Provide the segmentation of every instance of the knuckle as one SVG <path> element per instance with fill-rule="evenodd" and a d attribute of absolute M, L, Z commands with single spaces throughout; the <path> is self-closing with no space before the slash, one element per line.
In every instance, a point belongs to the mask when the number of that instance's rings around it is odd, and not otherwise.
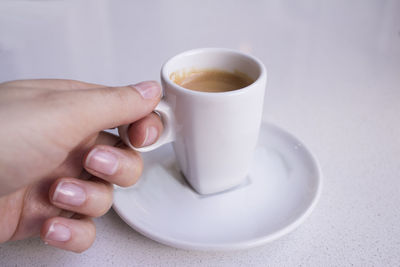
<path fill-rule="evenodd" d="M 103 92 L 106 99 L 110 99 L 110 97 L 117 99 L 118 104 L 120 109 L 123 110 L 123 114 L 131 112 L 132 104 L 136 102 L 136 97 L 137 93 L 134 88 L 132 88 L 128 86 L 124 87 L 108 87 L 103 89 L 102 92 Z"/>
<path fill-rule="evenodd" d="M 113 201 L 113 193 L 112 186 L 110 186 L 105 193 L 102 200 L 102 203 L 96 213 L 94 217 L 99 217 L 107 213 L 110 209 L 112 205 Z M 109 189 L 110 187 L 111 189 L 111 190 Z"/>
<path fill-rule="evenodd" d="M 125 103 L 130 102 L 127 100 L 131 99 L 132 95 L 136 95 L 137 93 L 134 88 L 127 86 L 125 87 L 108 87 L 106 91 L 105 89 L 106 94 L 107 92 L 114 95 L 114 96 L 118 97 L 121 102 L 121 103 Z"/>
<path fill-rule="evenodd" d="M 138 152 L 131 150 L 129 152 L 128 159 L 121 164 L 120 167 L 115 176 L 115 183 L 119 185 L 119 186 L 126 187 L 134 185 L 138 180 L 142 172 L 143 166 L 143 161 L 141 156 Z"/>

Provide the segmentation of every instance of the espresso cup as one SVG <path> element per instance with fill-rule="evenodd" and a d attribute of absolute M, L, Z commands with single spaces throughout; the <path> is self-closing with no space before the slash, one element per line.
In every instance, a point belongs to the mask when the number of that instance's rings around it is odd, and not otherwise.
<path fill-rule="evenodd" d="M 170 58 L 161 68 L 161 79 L 164 95 L 155 111 L 161 116 L 164 126 L 164 130 L 159 139 L 152 145 L 141 148 L 133 147 L 128 138 L 128 125 L 119 126 L 119 133 L 122 140 L 131 148 L 143 152 L 149 151 L 168 143 L 172 142 L 179 168 L 187 181 L 195 191 L 201 194 L 211 194 L 230 189 L 242 183 L 247 176 L 257 142 L 262 116 L 264 95 L 267 78 L 266 70 L 261 61 L 254 57 L 235 50 L 220 48 L 206 48 L 187 51 Z M 171 78 L 174 74 L 207 69 L 243 73 L 255 81 L 243 88 L 224 92 L 206 92 L 187 89 L 175 83 Z"/>

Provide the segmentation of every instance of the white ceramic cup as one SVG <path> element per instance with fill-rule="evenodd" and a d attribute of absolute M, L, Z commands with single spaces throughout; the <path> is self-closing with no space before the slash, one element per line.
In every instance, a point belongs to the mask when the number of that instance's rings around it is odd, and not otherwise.
<path fill-rule="evenodd" d="M 164 96 L 155 110 L 161 115 L 164 126 L 164 131 L 157 142 L 144 148 L 134 148 L 128 139 L 128 125 L 119 127 L 119 133 L 123 141 L 133 149 L 143 152 L 152 150 L 164 144 L 172 142 L 178 163 L 181 171 L 190 185 L 200 194 L 208 194 L 220 192 L 234 187 L 240 184 L 248 174 L 249 168 L 256 145 L 262 118 L 263 103 L 267 77 L 266 70 L 261 61 L 252 56 L 234 50 L 219 48 L 205 48 L 187 51 L 173 57 L 164 64 L 161 70 L 161 78 Z M 244 88 L 232 91 L 222 92 L 202 92 L 190 90 L 177 85 L 170 79 L 170 75 L 175 72 L 192 70 L 193 69 L 218 69 L 232 72 L 239 71 L 246 74 L 255 81 L 252 84 Z"/>

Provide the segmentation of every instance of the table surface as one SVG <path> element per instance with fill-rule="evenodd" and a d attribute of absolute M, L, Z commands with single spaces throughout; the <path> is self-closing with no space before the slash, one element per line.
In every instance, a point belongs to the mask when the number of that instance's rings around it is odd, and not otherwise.
<path fill-rule="evenodd" d="M 68 78 L 112 85 L 128 84 L 149 79 L 158 79 L 160 66 L 169 57 L 185 50 L 201 47 L 228 47 L 248 52 L 258 57 L 266 64 L 269 74 L 263 119 L 286 129 L 302 140 L 315 154 L 321 165 L 324 178 L 324 188 L 319 202 L 314 212 L 297 230 L 278 240 L 254 249 L 232 252 L 202 252 L 181 250 L 159 244 L 135 232 L 112 211 L 97 220 L 97 239 L 90 249 L 81 254 L 62 251 L 45 245 L 37 238 L 0 245 L 0 266 L 26 265 L 73 266 L 77 265 L 186 266 L 233 266 L 237 265 L 282 266 L 330 266 L 334 265 L 379 266 L 400 265 L 400 4 L 397 0 L 373 1 L 239 1 L 107 1 L 103 0 L 83 1 L 0 1 L 0 81 L 27 78 Z"/>

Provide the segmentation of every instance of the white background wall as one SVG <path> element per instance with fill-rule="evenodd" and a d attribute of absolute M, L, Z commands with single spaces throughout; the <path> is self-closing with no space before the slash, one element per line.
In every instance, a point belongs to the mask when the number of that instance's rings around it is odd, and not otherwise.
<path fill-rule="evenodd" d="M 244 251 L 224 253 L 183 251 L 158 244 L 133 231 L 112 211 L 96 221 L 98 229 L 97 240 L 92 248 L 79 255 L 45 246 L 38 238 L 0 245 L 0 265 L 10 266 L 19 265 L 133 265 L 232 266 L 241 264 L 264 266 L 349 266 L 392 266 L 400 264 L 400 0 L 338 1 L 260 1 L 129 1 L 125 0 L 57 1 L 0 1 L 0 81 L 31 78 L 68 78 L 112 85 L 132 83 L 148 79 L 158 79 L 160 66 L 169 57 L 184 50 L 200 47 L 229 47 L 252 53 L 265 63 L 269 72 L 269 82 L 265 99 L 264 120 L 274 123 L 288 130 L 305 142 L 320 161 L 324 177 L 323 193 L 316 210 L 302 226 L 288 236 L 262 247 Z"/>

